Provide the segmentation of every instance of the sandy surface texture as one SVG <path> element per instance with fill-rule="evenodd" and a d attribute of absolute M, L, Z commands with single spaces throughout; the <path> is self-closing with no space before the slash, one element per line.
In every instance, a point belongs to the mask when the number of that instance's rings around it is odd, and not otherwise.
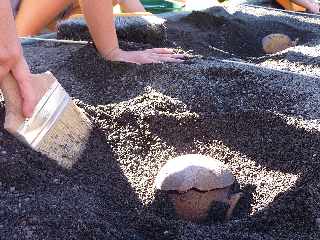
<path fill-rule="evenodd" d="M 247 63 L 250 56 L 241 55 L 242 61 L 231 61 L 219 54 L 206 55 L 203 47 L 196 44 L 188 46 L 199 56 L 187 60 L 182 64 L 137 65 L 105 62 L 92 46 L 71 45 L 51 43 L 39 43 L 25 46 L 24 51 L 33 72 L 52 71 L 76 102 L 87 114 L 94 125 L 86 150 L 72 169 L 63 169 L 55 161 L 35 152 L 24 146 L 0 127 L 0 239 L 123 239 L 138 240 L 241 239 L 245 240 L 284 239 L 319 239 L 320 197 L 320 131 L 320 81 L 316 76 L 312 76 L 274 70 Z M 154 190 L 154 179 L 161 167 L 168 159 L 186 153 L 199 153 L 218 158 L 229 166 L 238 181 L 238 187 L 244 194 L 231 221 L 224 223 L 217 220 L 213 211 L 206 223 L 196 224 L 177 219 L 165 195 Z M 147 46 L 142 44 L 130 44 L 122 42 L 123 47 L 133 49 Z M 304 29 L 307 33 L 306 43 L 317 35 L 316 31 Z M 4 124 L 4 103 L 0 102 L 0 126 Z M 176 37 L 177 48 L 180 40 Z M 257 48 L 254 53 L 260 54 Z"/>

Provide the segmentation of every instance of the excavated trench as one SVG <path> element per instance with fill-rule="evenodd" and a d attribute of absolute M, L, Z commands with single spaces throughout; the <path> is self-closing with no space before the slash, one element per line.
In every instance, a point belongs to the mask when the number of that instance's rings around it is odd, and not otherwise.
<path fill-rule="evenodd" d="M 262 39 L 266 36 L 273 33 L 280 33 L 285 34 L 293 40 L 298 39 L 298 45 L 302 45 L 311 41 L 316 36 L 311 32 L 300 30 L 284 23 L 267 20 L 246 21 L 232 16 L 225 11 L 222 15 L 220 10 L 216 11 L 194 12 L 177 22 L 168 22 L 168 37 L 170 42 L 173 42 L 184 49 L 188 50 L 192 49 L 195 54 L 200 54 L 207 57 L 236 58 L 246 60 L 252 60 L 266 55 L 262 48 Z"/>
<path fill-rule="evenodd" d="M 156 47 L 172 47 L 192 54 L 205 59 L 226 59 L 251 63 L 275 69 L 282 69 L 294 72 L 307 74 L 313 76 L 320 76 L 320 72 L 318 71 L 319 59 L 317 52 L 319 52 L 320 20 L 316 15 L 310 15 L 286 12 L 250 6 L 236 6 L 227 8 L 215 7 L 201 12 L 165 14 L 160 16 L 167 20 L 164 25 L 154 25 L 146 20 L 140 21 L 133 20 L 132 25 L 136 26 L 132 28 L 123 27 L 129 25 L 130 21 L 126 21 L 122 19 L 116 19 L 117 32 L 120 40 L 124 42 L 124 49 L 136 49 Z M 87 26 L 83 20 L 73 20 L 66 24 L 61 24 L 58 33 L 58 38 L 64 39 L 85 40 L 92 41 Z M 266 36 L 273 33 L 277 33 L 284 34 L 290 37 L 292 41 L 297 40 L 297 45 L 274 54 L 266 54 L 262 48 L 262 39 Z"/>
<path fill-rule="evenodd" d="M 320 193 L 319 177 L 320 137 L 319 133 L 320 103 L 319 99 L 320 81 L 315 77 L 277 71 L 239 62 L 223 61 L 211 58 L 201 57 L 186 60 L 184 64 L 155 64 L 138 66 L 131 64 L 107 62 L 98 55 L 94 47 L 53 43 L 34 43 L 24 47 L 24 52 L 33 72 L 52 71 L 76 102 L 87 114 L 95 126 L 84 153 L 72 169 L 63 169 L 54 161 L 24 146 L 0 127 L 0 225 L 1 239 L 116 239 L 149 240 L 186 239 L 319 239 L 320 234 L 317 220 L 320 216 Z M 218 158 L 229 166 L 237 179 L 238 187 L 244 194 L 230 222 L 218 222 L 213 211 L 205 224 L 195 224 L 177 219 L 165 195 L 154 191 L 154 179 L 162 165 L 170 158 L 187 153 L 199 153 Z M 260 56 L 257 49 L 252 52 L 231 48 L 216 47 L 242 57 Z M 287 34 L 300 37 L 300 32 L 280 24 L 278 29 L 287 29 Z M 147 45 L 121 42 L 125 48 L 138 49 Z M 0 103 L 0 126 L 4 124 L 4 103 Z M 188 41 L 194 52 L 200 54 L 198 42 Z M 227 34 L 220 30 L 215 33 L 221 39 L 226 39 Z M 195 26 L 191 19 L 184 19 L 183 24 Z M 247 29 L 247 34 L 262 36 Z M 239 29 L 234 28 L 237 34 L 233 35 L 241 36 Z M 177 37 L 175 45 L 183 41 Z M 267 33 L 267 27 L 260 32 Z"/>

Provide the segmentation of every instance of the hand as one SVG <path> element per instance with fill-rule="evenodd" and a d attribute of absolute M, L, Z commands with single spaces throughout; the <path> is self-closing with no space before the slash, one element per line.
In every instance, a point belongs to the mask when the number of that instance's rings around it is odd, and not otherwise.
<path fill-rule="evenodd" d="M 0 82 L 5 79 L 8 74 L 11 73 L 17 81 L 19 88 L 21 97 L 23 101 L 22 109 L 24 117 L 31 117 L 34 108 L 37 102 L 36 93 L 30 81 L 31 79 L 31 74 L 29 70 L 28 66 L 23 56 L 22 51 L 20 47 L 10 49 L 6 48 L 0 48 Z"/>
<path fill-rule="evenodd" d="M 12 66 L 16 63 L 17 60 L 20 56 L 20 52 L 19 48 L 15 48 L 7 46 L 1 46 L 0 49 L 0 82 L 5 78 L 10 71 Z"/>
<path fill-rule="evenodd" d="M 172 49 L 162 48 L 156 48 L 148 49 L 141 51 L 124 51 L 118 48 L 117 48 L 113 50 L 106 56 L 107 59 L 113 61 L 128 62 L 138 64 L 142 64 L 159 63 L 168 62 L 179 63 L 183 62 L 182 58 L 186 57 L 185 56 L 184 54 L 174 54 Z"/>
<path fill-rule="evenodd" d="M 22 111 L 24 116 L 27 117 L 31 117 L 31 116 L 36 105 L 40 99 L 39 98 L 39 94 L 36 90 L 36 86 L 33 86 L 31 82 L 31 74 L 28 66 L 26 62 L 24 57 L 22 56 L 16 64 L 11 68 L 11 72 L 18 84 L 21 96 L 23 101 L 22 106 Z"/>
<path fill-rule="evenodd" d="M 307 3 L 309 4 L 306 4 L 306 7 L 309 12 L 317 14 L 319 13 L 319 9 L 320 7 L 318 2 L 312 0 Z"/>
<path fill-rule="evenodd" d="M 35 96 L 36 91 L 32 88 L 30 72 L 25 60 L 23 54 L 22 48 L 18 39 L 15 32 L 14 21 L 11 9 L 11 5 L 9 0 L 1 0 L 0 3 L 0 70 L 0 83 L 5 79 L 10 71 L 17 81 L 20 90 L 20 94 L 23 101 L 22 111 L 25 117 L 30 117 L 35 106 L 37 101 L 34 96 Z"/>

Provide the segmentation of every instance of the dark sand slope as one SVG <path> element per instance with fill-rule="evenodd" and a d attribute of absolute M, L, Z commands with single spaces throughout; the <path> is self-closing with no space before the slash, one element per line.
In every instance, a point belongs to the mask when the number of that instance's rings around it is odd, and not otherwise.
<path fill-rule="evenodd" d="M 320 232 L 315 220 L 320 217 L 320 107 L 320 78 L 281 72 L 236 62 L 223 62 L 212 57 L 193 58 L 180 65 L 168 64 L 140 66 L 105 62 L 91 46 L 84 46 L 44 43 L 28 45 L 23 49 L 33 72 L 52 71 L 94 122 L 95 128 L 82 157 L 72 169 L 62 169 L 53 161 L 25 147 L 0 128 L 0 239 L 120 239 L 131 240 L 248 239 L 258 240 L 263 239 L 320 239 Z M 232 220 L 224 224 L 215 220 L 214 215 L 204 224 L 193 224 L 176 219 L 170 204 L 165 203 L 165 196 L 154 192 L 153 181 L 158 171 L 168 158 L 184 153 L 200 153 L 219 158 L 230 166 L 239 183 L 239 187 L 245 194 Z M 0 102 L 0 125 L 3 125 L 4 105 Z M 315 71 L 319 71 L 316 65 L 320 63 L 315 60 Z M 130 46 L 125 47 L 142 47 L 138 44 Z"/>

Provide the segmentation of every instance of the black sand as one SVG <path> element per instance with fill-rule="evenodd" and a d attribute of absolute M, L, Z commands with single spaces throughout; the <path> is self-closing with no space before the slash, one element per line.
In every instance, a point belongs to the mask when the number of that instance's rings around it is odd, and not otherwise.
<path fill-rule="evenodd" d="M 260 68 L 240 62 L 222 61 L 211 56 L 203 56 L 188 60 L 183 64 L 168 64 L 139 66 L 128 64 L 106 62 L 98 55 L 93 47 L 47 43 L 26 45 L 25 54 L 33 72 L 52 71 L 66 89 L 75 99 L 78 105 L 85 110 L 94 123 L 95 127 L 85 152 L 76 165 L 71 170 L 61 169 L 56 162 L 25 147 L 0 128 L 0 239 L 134 239 L 138 240 L 175 239 L 319 239 L 320 233 L 316 222 L 320 215 L 320 191 L 319 176 L 320 138 L 319 129 L 320 103 L 319 98 L 320 78 Z M 158 171 L 168 158 L 186 153 L 201 153 L 216 157 L 228 164 L 237 178 L 240 190 L 245 193 L 232 220 L 227 223 L 216 222 L 213 214 L 204 224 L 194 224 L 177 219 L 170 205 L 165 203 L 165 196 L 154 192 L 153 181 Z M 3 102 L 0 109 L 0 125 L 3 126 L 4 108 Z M 143 45 L 122 43 L 127 47 L 139 48 Z M 314 71 L 319 71 L 319 63 L 315 58 Z M 296 64 L 301 68 L 305 65 L 300 62 Z M 242 54 L 243 61 L 249 61 Z M 198 46 L 194 45 L 195 52 Z"/>

